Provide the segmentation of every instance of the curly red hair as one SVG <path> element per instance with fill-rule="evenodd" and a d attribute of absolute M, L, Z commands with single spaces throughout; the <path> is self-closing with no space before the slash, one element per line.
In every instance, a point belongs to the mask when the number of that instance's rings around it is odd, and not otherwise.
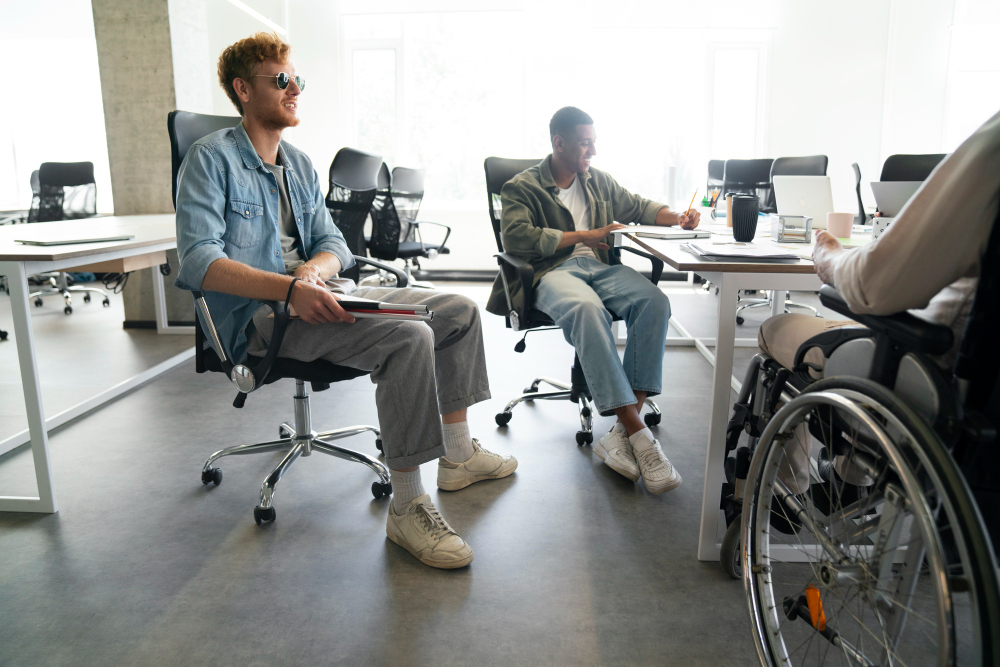
<path fill-rule="evenodd" d="M 242 117 L 243 113 L 242 105 L 233 87 L 234 79 L 239 78 L 252 84 L 254 76 L 263 62 L 269 59 L 274 59 L 283 64 L 287 63 L 292 48 L 275 33 L 258 32 L 225 48 L 220 56 L 218 63 L 218 73 L 220 84 Z"/>

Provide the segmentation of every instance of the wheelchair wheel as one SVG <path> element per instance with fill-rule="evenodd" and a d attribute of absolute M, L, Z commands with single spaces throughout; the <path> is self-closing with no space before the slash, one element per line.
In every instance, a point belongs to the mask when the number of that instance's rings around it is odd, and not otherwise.
<path fill-rule="evenodd" d="M 991 547 L 967 485 L 939 438 L 918 416 L 884 387 L 858 378 L 829 378 L 816 383 L 777 411 L 762 434 L 752 459 L 741 520 L 741 533 L 744 544 L 743 576 L 757 653 L 764 665 L 993 665 L 1000 659 L 1000 595 Z M 785 447 L 802 445 L 794 436 L 796 427 L 805 422 L 812 436 L 809 453 L 813 483 L 795 495 L 778 473 L 786 463 Z M 847 469 L 860 486 L 847 485 L 832 474 L 827 482 L 816 474 L 816 442 Z"/>

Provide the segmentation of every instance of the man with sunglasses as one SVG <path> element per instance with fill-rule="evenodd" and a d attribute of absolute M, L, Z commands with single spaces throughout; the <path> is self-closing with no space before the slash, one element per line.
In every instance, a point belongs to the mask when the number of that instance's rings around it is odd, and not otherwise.
<path fill-rule="evenodd" d="M 425 290 L 360 287 L 336 275 L 355 261 L 326 207 L 318 178 L 308 156 L 281 139 L 283 129 L 298 125 L 298 100 L 306 84 L 289 60 L 290 47 L 274 34 L 259 33 L 224 49 L 218 65 L 220 83 L 242 116 L 242 123 L 194 142 L 179 170 L 176 209 L 180 269 L 176 284 L 183 289 L 204 290 L 212 313 L 216 313 L 220 337 L 234 359 L 263 354 L 273 331 L 268 309 L 258 302 L 288 300 L 301 319 L 290 322 L 281 346 L 281 356 L 306 361 L 323 360 L 372 372 L 384 451 L 394 491 L 387 522 L 387 536 L 427 565 L 442 568 L 461 568 L 473 560 L 472 549 L 444 520 L 422 487 L 419 465 L 438 458 L 438 487 L 455 491 L 476 482 L 509 476 L 517 466 L 515 458 L 490 453 L 469 436 L 466 408 L 490 397 L 478 309 L 474 302 L 462 296 Z M 388 301 L 427 305 L 436 314 L 432 322 L 362 319 L 357 321 L 340 306 L 336 293 Z"/>

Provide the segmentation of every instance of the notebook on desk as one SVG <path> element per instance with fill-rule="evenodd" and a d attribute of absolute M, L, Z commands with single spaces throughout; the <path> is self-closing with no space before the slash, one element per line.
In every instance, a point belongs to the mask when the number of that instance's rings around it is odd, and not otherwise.
<path fill-rule="evenodd" d="M 792 263 L 800 261 L 800 257 L 797 253 L 774 247 L 755 246 L 750 244 L 742 245 L 737 244 L 724 246 L 716 245 L 707 246 L 690 243 L 685 243 L 681 247 L 686 251 L 702 259 L 710 261 L 731 262 L 741 263 L 746 262 L 767 262 Z"/>
<path fill-rule="evenodd" d="M 53 246 L 104 242 L 125 241 L 134 239 L 135 235 L 120 235 L 118 236 L 70 239 L 46 240 L 33 240 L 29 239 L 21 240 L 15 239 L 15 242 L 25 245 L 42 246 Z"/>
<path fill-rule="evenodd" d="M 613 230 L 611 234 L 619 234 L 632 235 L 642 238 L 664 239 L 669 240 L 684 240 L 706 238 L 711 238 L 711 232 L 703 230 L 687 230 L 675 227 L 666 227 L 655 225 L 630 225 L 623 229 Z"/>

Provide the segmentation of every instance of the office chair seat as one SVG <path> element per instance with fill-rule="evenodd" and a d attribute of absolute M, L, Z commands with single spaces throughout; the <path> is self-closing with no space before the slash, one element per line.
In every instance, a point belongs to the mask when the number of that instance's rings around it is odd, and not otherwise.
<path fill-rule="evenodd" d="M 397 256 L 401 258 L 408 258 L 424 256 L 428 250 L 434 250 L 441 254 L 450 254 L 450 247 L 443 247 L 439 244 L 426 243 L 422 244 L 417 241 L 399 242 Z"/>
<path fill-rule="evenodd" d="M 294 379 L 312 383 L 313 391 L 319 391 L 326 388 L 329 384 L 352 379 L 366 375 L 371 372 L 345 366 L 338 365 L 322 360 L 307 362 L 289 358 L 277 357 L 263 383 L 267 385 L 282 379 Z M 206 347 L 203 359 L 206 370 L 214 372 L 224 372 L 223 366 L 214 350 Z M 263 359 L 249 354 L 246 363 L 253 366 L 260 364 Z"/>

